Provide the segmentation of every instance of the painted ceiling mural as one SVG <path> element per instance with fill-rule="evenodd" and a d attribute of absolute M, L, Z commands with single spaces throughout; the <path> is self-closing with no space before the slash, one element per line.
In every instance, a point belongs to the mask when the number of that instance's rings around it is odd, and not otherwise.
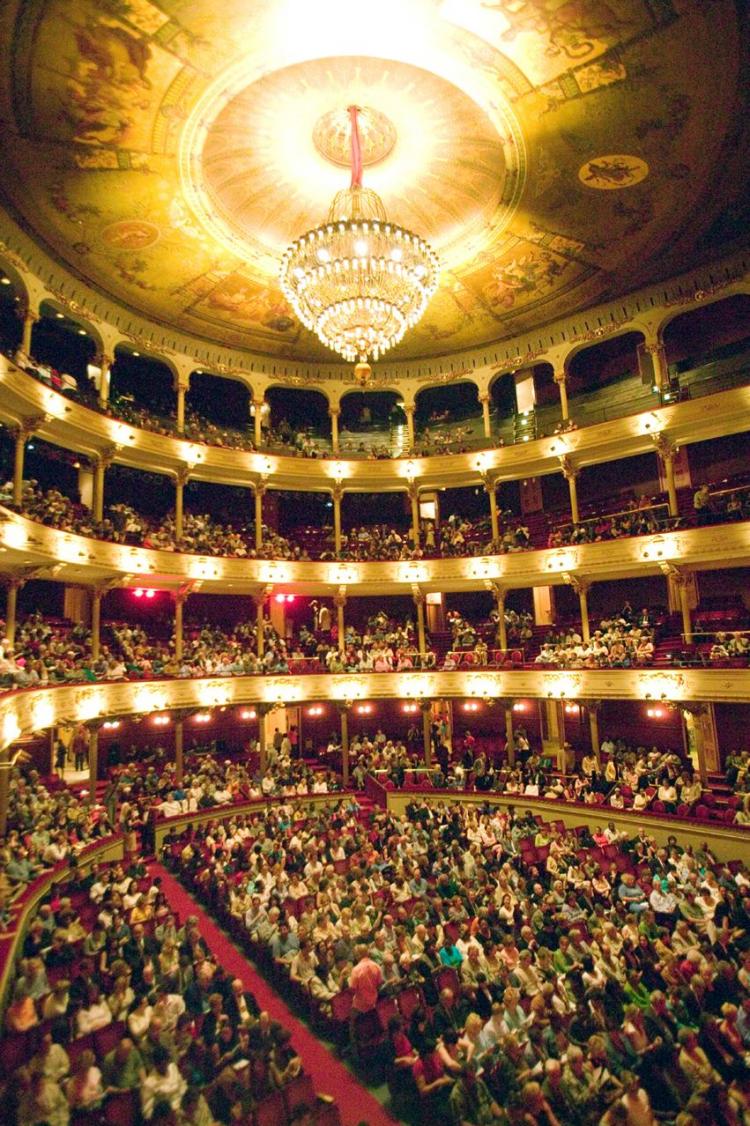
<path fill-rule="evenodd" d="M 296 321 L 275 282 L 281 253 L 290 241 L 325 218 L 332 195 L 348 182 L 345 108 L 353 102 L 363 107 L 365 183 L 381 194 L 390 218 L 428 238 L 443 260 L 442 282 L 421 323 L 394 352 L 394 358 L 433 355 L 501 339 L 730 250 L 748 235 L 750 215 L 736 185 L 748 182 L 748 37 L 740 19 L 745 4 L 726 0 L 213 0 L 7 0 L 0 13 L 0 41 L 9 45 L 0 77 L 1 137 L 0 192 L 10 210 L 56 257 L 97 288 L 143 314 L 201 337 L 279 357 L 333 359 Z"/>

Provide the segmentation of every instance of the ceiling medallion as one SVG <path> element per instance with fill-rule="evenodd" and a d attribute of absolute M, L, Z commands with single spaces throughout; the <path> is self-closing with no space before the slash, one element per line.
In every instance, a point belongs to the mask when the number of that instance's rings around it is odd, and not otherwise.
<path fill-rule="evenodd" d="M 326 224 L 305 233 L 284 252 L 279 276 L 282 291 L 301 322 L 318 336 L 322 343 L 356 365 L 356 379 L 366 384 L 371 373 L 370 362 L 401 341 L 407 330 L 420 320 L 439 282 L 439 260 L 429 245 L 415 234 L 389 222 L 380 196 L 362 185 L 364 158 L 357 105 L 348 107 L 350 130 L 351 186 L 338 192 L 331 203 Z"/>

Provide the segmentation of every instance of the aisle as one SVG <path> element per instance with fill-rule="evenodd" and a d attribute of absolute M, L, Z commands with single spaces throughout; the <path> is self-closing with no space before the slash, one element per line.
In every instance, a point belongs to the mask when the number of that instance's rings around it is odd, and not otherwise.
<path fill-rule="evenodd" d="M 217 959 L 232 975 L 241 979 L 246 989 L 254 994 L 260 1007 L 292 1032 L 292 1041 L 303 1061 L 305 1069 L 312 1077 L 316 1091 L 333 1095 L 340 1110 L 343 1126 L 356 1126 L 363 1121 L 369 1126 L 392 1126 L 396 1121 L 373 1096 L 294 1014 L 203 908 L 161 864 L 153 862 L 149 866 L 150 873 L 161 877 L 162 888 L 170 905 L 178 912 L 181 922 L 188 915 L 196 915 L 200 920 L 201 933 Z"/>

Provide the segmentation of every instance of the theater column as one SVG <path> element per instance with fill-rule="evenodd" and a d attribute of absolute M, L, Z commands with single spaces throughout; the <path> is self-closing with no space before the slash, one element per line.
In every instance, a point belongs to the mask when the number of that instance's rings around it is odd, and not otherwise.
<path fill-rule="evenodd" d="M 408 492 L 411 504 L 412 537 L 414 547 L 420 546 L 420 527 L 419 504 L 419 487 L 414 481 L 410 481 L 408 488 Z"/>
<path fill-rule="evenodd" d="M 425 596 L 417 584 L 412 584 L 413 599 L 416 607 L 417 625 L 418 649 L 421 663 L 423 668 L 425 662 L 427 650 L 425 623 Z"/>
<path fill-rule="evenodd" d="M 269 703 L 260 703 L 256 707 L 258 722 L 258 732 L 259 754 L 260 758 L 259 767 L 259 772 L 262 777 L 266 773 L 267 761 L 268 725 L 267 721 L 269 713 L 274 709 L 274 705 Z"/>
<path fill-rule="evenodd" d="M 338 455 L 340 450 L 339 427 L 340 408 L 329 407 L 328 411 L 331 422 L 331 444 L 333 454 Z"/>
<path fill-rule="evenodd" d="M 13 768 L 13 763 L 10 757 L 11 749 L 9 748 L 0 753 L 0 838 L 6 837 L 9 803 L 9 789 L 10 775 Z"/>
<path fill-rule="evenodd" d="M 422 700 L 420 706 L 422 714 L 423 732 L 424 762 L 425 767 L 430 768 L 432 760 L 432 700 Z"/>
<path fill-rule="evenodd" d="M 111 378 L 111 369 L 114 361 L 112 357 L 102 353 L 98 358 L 98 363 L 101 371 L 98 390 L 98 401 L 100 408 L 105 409 L 109 401 Z"/>
<path fill-rule="evenodd" d="M 580 520 L 576 480 L 580 471 L 573 464 L 567 455 L 563 455 L 559 460 L 563 474 L 568 483 L 570 496 L 572 522 L 578 524 Z"/>
<path fill-rule="evenodd" d="M 257 551 L 261 551 L 263 544 L 263 500 L 266 490 L 266 484 L 261 478 L 254 484 L 255 496 L 255 547 Z"/>
<path fill-rule="evenodd" d="M 266 599 L 271 593 L 271 586 L 261 588 L 256 597 L 256 652 L 259 659 L 263 659 L 264 653 L 265 626 L 264 611 L 264 604 Z"/>
<path fill-rule="evenodd" d="M 95 522 L 99 523 L 103 520 L 105 485 L 105 471 L 113 462 L 115 449 L 111 447 L 95 456 L 93 460 L 94 472 L 93 483 L 92 514 Z"/>
<path fill-rule="evenodd" d="M 173 591 L 174 605 L 174 651 L 176 660 L 181 662 L 183 655 L 183 616 L 184 605 L 189 595 L 189 591 L 183 588 Z"/>
<path fill-rule="evenodd" d="M 23 483 L 26 441 L 31 437 L 42 420 L 38 418 L 29 418 L 21 421 L 18 426 L 9 429 L 14 441 L 13 496 L 13 505 L 20 508 L 22 504 L 23 494 Z"/>
<path fill-rule="evenodd" d="M 265 406 L 265 399 L 253 399 L 252 403 L 254 410 L 253 414 L 254 424 L 254 443 L 256 448 L 260 448 L 263 444 L 262 439 L 262 421 L 263 409 Z"/>
<path fill-rule="evenodd" d="M 17 622 L 17 606 L 18 594 L 25 584 L 25 579 L 12 576 L 1 579 L 6 590 L 6 617 L 5 634 L 11 646 L 14 645 Z"/>
<path fill-rule="evenodd" d="M 598 716 L 602 706 L 602 701 L 597 699 L 586 699 L 578 702 L 585 707 L 588 715 L 590 735 L 591 749 L 596 761 L 597 771 L 601 771 L 600 741 L 599 722 Z"/>
<path fill-rule="evenodd" d="M 184 488 L 189 479 L 190 471 L 188 467 L 182 466 L 175 474 L 175 539 L 178 544 L 182 541 L 184 533 Z"/>
<path fill-rule="evenodd" d="M 484 488 L 488 496 L 491 522 L 491 532 L 493 544 L 498 545 L 500 538 L 498 512 L 496 493 L 496 482 L 494 477 L 490 473 L 483 472 L 481 475 Z"/>
<path fill-rule="evenodd" d="M 566 582 L 578 596 L 581 622 L 581 634 L 583 642 L 588 644 L 590 640 L 590 627 L 587 596 L 591 585 L 588 581 L 573 575 L 565 574 L 564 577 Z"/>
<path fill-rule="evenodd" d="M 561 416 L 563 421 L 569 420 L 569 408 L 567 390 L 567 374 L 564 368 L 554 371 L 554 381 L 558 388 L 560 400 Z"/>
<path fill-rule="evenodd" d="M 185 429 L 185 415 L 186 395 L 189 389 L 190 383 L 190 373 L 181 372 L 177 374 L 175 379 L 176 399 L 176 429 L 179 434 L 183 434 Z"/>
<path fill-rule="evenodd" d="M 653 386 L 661 391 L 669 387 L 669 367 L 665 348 L 657 333 L 646 335 L 642 348 L 643 353 L 651 358 L 652 373 L 649 382 L 653 381 Z M 643 366 L 641 362 L 641 375 L 645 379 Z"/>
<path fill-rule="evenodd" d="M 349 710 L 351 705 L 347 702 L 337 704 L 340 717 L 342 760 L 342 782 L 345 787 L 349 784 L 350 767 L 349 756 L 349 740 L 348 717 Z"/>
<path fill-rule="evenodd" d="M 667 579 L 668 587 L 668 593 L 671 602 L 679 604 L 682 620 L 682 630 L 685 643 L 690 645 L 693 640 L 690 600 L 688 586 L 688 575 L 670 563 L 660 563 L 660 569 Z"/>
<path fill-rule="evenodd" d="M 334 547 L 336 556 L 340 558 L 342 543 L 341 514 L 341 505 L 343 494 L 343 486 L 337 481 L 332 490 L 334 525 Z"/>
<path fill-rule="evenodd" d="M 174 733 L 175 761 L 175 783 L 178 787 L 182 786 L 184 778 L 184 718 L 182 713 L 178 713 L 175 718 Z"/>
<path fill-rule="evenodd" d="M 407 429 L 407 445 L 409 450 L 413 449 L 415 445 L 415 406 L 414 402 L 403 402 L 402 406 L 406 417 Z"/>
<path fill-rule="evenodd" d="M 491 581 L 487 581 L 487 589 L 491 591 L 494 595 L 496 600 L 496 608 L 498 616 L 498 639 L 501 650 L 507 651 L 508 647 L 507 634 L 507 629 L 505 617 L 505 608 L 506 590 L 498 584 Z"/>
<path fill-rule="evenodd" d="M 661 461 L 667 486 L 669 514 L 672 518 L 678 516 L 678 503 L 674 467 L 674 459 L 678 448 L 673 444 L 662 434 L 653 435 L 654 446 Z"/>
<path fill-rule="evenodd" d="M 479 399 L 482 410 L 483 425 L 485 438 L 489 439 L 491 435 L 490 398 L 490 394 L 480 394 Z"/>
<path fill-rule="evenodd" d="M 91 614 L 91 653 L 94 660 L 98 659 L 100 655 L 101 627 L 101 608 L 102 600 L 106 592 L 105 588 L 98 587 L 94 587 L 92 591 Z"/>
<path fill-rule="evenodd" d="M 504 718 L 506 745 L 507 762 L 510 767 L 514 766 L 515 762 L 515 751 L 513 717 L 513 700 L 510 698 L 501 698 L 497 701 L 503 709 L 504 713 Z"/>
<path fill-rule="evenodd" d="M 32 338 L 33 327 L 39 319 L 39 315 L 28 309 L 23 316 L 23 324 L 21 348 L 26 355 L 31 356 Z"/>
<path fill-rule="evenodd" d="M 93 804 L 96 799 L 96 791 L 98 776 L 98 771 L 99 731 L 102 721 L 98 721 L 87 725 L 88 735 L 88 759 L 89 773 L 88 796 L 87 800 L 89 804 Z"/>
<path fill-rule="evenodd" d="M 346 586 L 340 586 L 333 599 L 337 614 L 337 640 L 339 652 L 342 656 L 345 652 L 345 618 L 344 611 L 346 604 Z"/>

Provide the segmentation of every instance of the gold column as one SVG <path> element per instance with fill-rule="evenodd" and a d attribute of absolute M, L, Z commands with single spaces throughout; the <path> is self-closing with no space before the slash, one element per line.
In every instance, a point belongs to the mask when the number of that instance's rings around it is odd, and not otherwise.
<path fill-rule="evenodd" d="M 482 473 L 482 481 L 489 500 L 490 515 L 491 523 L 491 535 L 493 543 L 498 544 L 500 537 L 497 502 L 496 493 L 496 481 L 489 473 Z"/>
<path fill-rule="evenodd" d="M 176 429 L 179 434 L 183 434 L 185 429 L 185 414 L 186 396 L 190 383 L 190 375 L 184 376 L 181 372 L 176 379 Z"/>
<path fill-rule="evenodd" d="M 10 434 L 15 439 L 14 454 L 13 483 L 13 504 L 17 507 L 21 507 L 23 495 L 23 483 L 26 442 L 43 420 L 43 416 L 22 419 L 18 426 L 10 428 Z"/>
<path fill-rule="evenodd" d="M 182 466 L 175 474 L 175 540 L 178 545 L 182 541 L 184 534 L 184 487 L 189 480 L 190 472 L 189 468 Z"/>
<path fill-rule="evenodd" d="M 408 487 L 408 492 L 411 503 L 411 513 L 413 541 L 415 547 L 419 546 L 420 542 L 419 494 L 419 487 L 415 482 L 411 481 Z"/>
<path fill-rule="evenodd" d="M 339 426 L 340 408 L 329 408 L 329 415 L 331 422 L 331 439 L 332 451 L 335 455 L 339 454 L 340 447 L 339 430 Z"/>
<path fill-rule="evenodd" d="M 183 655 L 183 631 L 184 605 L 189 595 L 189 591 L 183 588 L 174 592 L 174 646 L 175 658 L 181 662 Z"/>
<path fill-rule="evenodd" d="M 255 485 L 255 546 L 257 551 L 261 551 L 263 544 L 263 499 L 266 489 L 265 481 L 259 480 Z"/>
<path fill-rule="evenodd" d="M 578 595 L 581 621 L 581 631 L 583 642 L 588 644 L 590 640 L 590 623 L 589 619 L 587 595 L 591 584 L 587 581 L 572 575 L 565 574 L 565 580 Z"/>
<path fill-rule="evenodd" d="M 663 562 L 660 567 L 668 582 L 677 593 L 681 613 L 684 639 L 687 644 L 691 644 L 693 639 L 692 623 L 687 578 L 686 574 L 672 564 Z"/>
<path fill-rule="evenodd" d="M 554 371 L 554 380 L 558 387 L 560 399 L 561 415 L 563 421 L 569 420 L 569 408 L 567 392 L 567 372 L 563 369 Z"/>
<path fill-rule="evenodd" d="M 336 557 L 340 556 L 342 545 L 341 512 L 341 503 L 343 495 L 343 487 L 338 481 L 332 489 L 334 524 L 334 546 Z"/>
<path fill-rule="evenodd" d="M 10 576 L 3 579 L 3 583 L 6 588 L 6 621 L 5 634 L 11 646 L 14 645 L 17 622 L 17 604 L 18 594 L 25 584 L 25 579 Z"/>
<path fill-rule="evenodd" d="M 254 443 L 257 449 L 262 446 L 262 410 L 265 404 L 265 399 L 253 399 L 254 413 Z"/>
<path fill-rule="evenodd" d="M 498 615 L 498 639 L 501 650 L 507 651 L 508 647 L 507 630 L 505 619 L 505 605 L 506 591 L 503 587 L 496 583 L 491 581 L 486 581 L 487 589 L 491 591 L 494 595 L 496 600 L 496 607 Z"/>
<path fill-rule="evenodd" d="M 406 417 L 407 429 L 407 444 L 409 449 L 413 449 L 415 445 L 415 403 L 402 403 Z"/>
<path fill-rule="evenodd" d="M 264 614 L 264 606 L 265 600 L 270 592 L 270 588 L 265 588 L 260 590 L 256 598 L 256 651 L 258 658 L 262 659 L 264 652 L 264 631 L 265 627 Z"/>
<path fill-rule="evenodd" d="M 349 783 L 350 764 L 349 757 L 349 744 L 348 713 L 350 705 L 345 702 L 337 705 L 340 714 L 341 736 L 342 758 L 342 781 L 345 788 Z"/>
<path fill-rule="evenodd" d="M 491 438 L 490 394 L 484 394 L 479 396 L 479 401 L 482 407 L 482 411 L 484 434 L 485 438 Z"/>
<path fill-rule="evenodd" d="M 425 595 L 420 589 L 418 585 L 412 584 L 413 599 L 416 607 L 417 619 L 418 649 L 423 666 L 427 651 L 425 624 Z"/>
<path fill-rule="evenodd" d="M 669 385 L 669 369 L 664 346 L 657 335 L 649 340 L 644 339 L 643 351 L 652 356 L 654 379 L 654 386 L 660 390 Z"/>
<path fill-rule="evenodd" d="M 675 518 L 678 514 L 678 503 L 674 470 L 674 457 L 677 452 L 677 447 L 673 444 L 662 434 L 653 435 L 653 442 L 664 469 L 664 474 L 666 479 L 668 496 L 669 515 Z"/>
<path fill-rule="evenodd" d="M 429 768 L 432 762 L 431 726 L 432 724 L 432 700 L 422 700 L 420 706 L 422 714 L 423 730 L 423 739 L 424 765 Z"/>
<path fill-rule="evenodd" d="M 345 623 L 344 610 L 346 603 L 346 586 L 340 586 L 337 593 L 334 596 L 334 603 L 337 613 L 337 636 L 339 653 L 343 656 L 345 652 Z"/>
<path fill-rule="evenodd" d="M 114 361 L 112 357 L 103 354 L 99 358 L 99 365 L 101 369 L 100 381 L 98 393 L 98 401 L 101 408 L 106 408 L 109 400 L 111 377 L 111 368 Z"/>
<path fill-rule="evenodd" d="M 572 520 L 576 525 L 580 521 L 576 481 L 579 471 L 573 464 L 568 456 L 564 455 L 560 459 L 561 468 L 564 476 L 568 483 L 570 496 Z"/>
<path fill-rule="evenodd" d="M 273 704 L 262 703 L 256 706 L 258 721 L 258 736 L 260 759 L 259 768 L 259 772 L 262 777 L 265 773 L 267 768 L 267 718 L 269 714 L 273 709 Z"/>
<path fill-rule="evenodd" d="M 592 751 L 596 761 L 598 771 L 601 771 L 600 738 L 598 715 L 602 705 L 602 700 L 580 700 L 579 704 L 586 707 L 589 721 L 590 736 Z"/>
<path fill-rule="evenodd" d="M 91 616 L 91 653 L 94 660 L 98 659 L 100 654 L 101 614 L 101 608 L 102 600 L 105 593 L 104 588 L 94 587 L 92 591 Z"/>
<path fill-rule="evenodd" d="M 98 725 L 93 725 L 88 727 L 89 734 L 88 749 L 89 783 L 88 803 L 93 804 L 96 799 L 96 790 L 98 775 L 98 752 L 99 730 Z"/>
<path fill-rule="evenodd" d="M 105 471 L 113 463 L 115 450 L 113 446 L 95 456 L 93 460 L 94 475 L 93 480 L 92 514 L 96 522 L 101 522 L 103 518 L 104 506 L 105 478 Z"/>
<path fill-rule="evenodd" d="M 505 727 L 508 765 L 512 767 L 515 765 L 515 752 L 514 735 L 513 718 L 512 701 L 508 701 L 504 707 Z"/>
<path fill-rule="evenodd" d="M 0 762 L 0 838 L 6 837 L 9 803 L 9 789 L 10 775 L 13 768 L 13 763 L 10 757 L 10 748 L 1 753 Z"/>
<path fill-rule="evenodd" d="M 26 355 L 31 356 L 32 335 L 34 324 L 40 319 L 38 315 L 28 309 L 24 315 L 21 348 Z"/>
<path fill-rule="evenodd" d="M 181 714 L 175 720 L 174 734 L 175 750 L 175 782 L 177 786 L 181 786 L 184 779 L 184 721 Z"/>

